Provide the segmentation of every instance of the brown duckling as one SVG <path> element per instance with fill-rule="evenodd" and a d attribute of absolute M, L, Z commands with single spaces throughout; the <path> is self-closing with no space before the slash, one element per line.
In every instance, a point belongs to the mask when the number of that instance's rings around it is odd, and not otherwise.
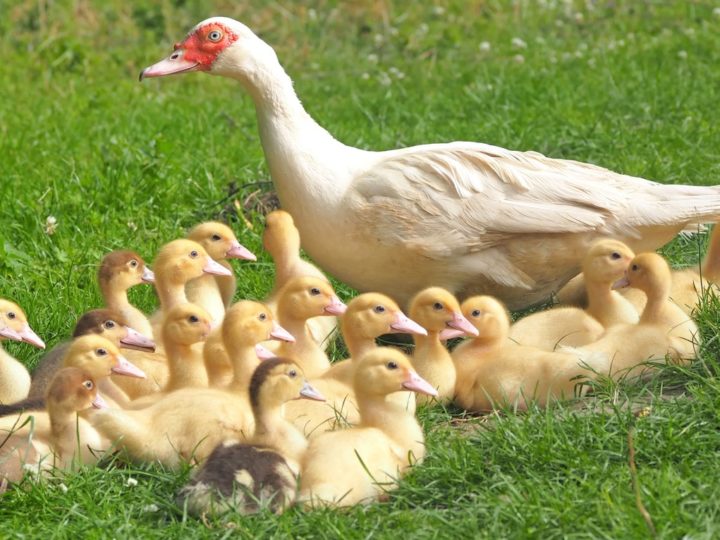
<path fill-rule="evenodd" d="M 0 404 L 14 403 L 27 397 L 31 383 L 31 377 L 26 367 L 8 353 L 0 345 Z M 45 349 L 45 344 L 29 326 L 25 313 L 17 304 L 5 299 L 0 299 L 0 328 L 4 329 L 0 335 L 0 342 L 7 340 L 21 341 Z"/>

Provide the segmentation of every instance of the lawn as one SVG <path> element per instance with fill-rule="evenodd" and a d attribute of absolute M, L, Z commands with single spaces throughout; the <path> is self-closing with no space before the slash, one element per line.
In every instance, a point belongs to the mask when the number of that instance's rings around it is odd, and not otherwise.
<path fill-rule="evenodd" d="M 396 2 L 383 1 L 211 2 L 170 0 L 29 2 L 12 0 L 0 3 L 0 296 L 17 300 L 49 347 L 67 338 L 79 314 L 101 304 L 94 274 L 101 255 L 115 248 L 133 248 L 151 262 L 158 248 L 197 222 L 220 217 L 231 219 L 240 240 L 260 257 L 257 263 L 238 263 L 238 298 L 262 298 L 270 289 L 274 270 L 260 243 L 262 206 L 272 188 L 259 141 L 251 101 L 233 81 L 195 74 L 137 84 L 139 70 L 165 56 L 196 22 L 219 13 L 244 21 L 275 47 L 308 111 L 344 143 L 371 149 L 465 139 L 599 164 L 618 171 L 670 183 L 716 184 L 720 175 L 720 109 L 716 104 L 720 79 L 720 4 L 711 1 L 559 0 Z M 531 412 L 472 419 L 456 409 L 419 411 L 427 431 L 428 459 L 401 484 L 388 503 L 341 512 L 292 510 L 279 517 L 268 515 L 204 523 L 182 515 L 172 500 L 190 472 L 173 473 L 154 466 L 139 468 L 118 462 L 41 485 L 25 485 L 0 497 L 0 534 L 3 538 L 274 537 L 340 537 L 635 538 L 652 534 L 637 505 L 629 462 L 628 432 L 632 431 L 640 499 L 660 537 L 714 538 L 720 535 L 720 383 L 716 377 L 720 304 L 710 299 L 697 315 L 706 344 L 699 360 L 688 369 L 666 368 L 644 385 L 599 385 L 594 399 Z M 674 241 L 663 251 L 675 265 L 696 264 L 705 244 L 704 235 Z M 149 312 L 157 302 L 148 287 L 131 291 L 132 301 Z M 6 347 L 31 367 L 42 355 L 22 344 Z M 339 294 L 347 301 L 355 292 L 338 283 Z"/>

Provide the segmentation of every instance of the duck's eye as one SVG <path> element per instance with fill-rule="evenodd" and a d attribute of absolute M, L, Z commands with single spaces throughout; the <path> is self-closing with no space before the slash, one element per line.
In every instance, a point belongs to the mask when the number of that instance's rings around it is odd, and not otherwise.
<path fill-rule="evenodd" d="M 88 390 L 92 390 L 94 387 L 94 385 L 92 381 L 91 380 L 87 380 L 82 383 L 82 385 Z"/>
<path fill-rule="evenodd" d="M 311 296 L 315 296 L 320 295 L 321 292 L 319 288 L 314 287 L 309 290 Z"/>
<path fill-rule="evenodd" d="M 383 313 L 386 311 L 385 307 L 381 305 L 378 305 L 374 307 L 374 312 L 377 313 Z"/>
<path fill-rule="evenodd" d="M 197 316 L 193 315 L 192 315 L 188 317 L 188 321 L 191 323 L 195 323 L 199 322 L 199 318 Z"/>
<path fill-rule="evenodd" d="M 16 318 L 16 314 L 13 312 L 8 312 L 7 315 L 10 320 L 11 318 L 11 320 Z"/>
<path fill-rule="evenodd" d="M 611 255 L 611 257 L 613 260 L 617 260 L 621 258 L 621 254 L 617 252 L 613 252 Z"/>
<path fill-rule="evenodd" d="M 181 56 L 181 52 L 180 51 L 176 51 L 169 57 L 174 60 L 180 57 Z"/>
<path fill-rule="evenodd" d="M 216 241 L 217 241 L 221 240 L 221 236 L 217 234 L 213 234 L 211 237 L 211 240 Z"/>
<path fill-rule="evenodd" d="M 391 370 L 397 369 L 398 367 L 397 363 L 393 361 L 391 361 L 386 364 L 386 367 Z"/>
<path fill-rule="evenodd" d="M 190 252 L 189 256 L 192 258 L 197 258 L 199 255 L 198 251 L 194 250 Z"/>
<path fill-rule="evenodd" d="M 289 371 L 288 374 L 289 377 L 294 378 L 297 376 L 297 371 L 293 369 Z"/>
<path fill-rule="evenodd" d="M 634 264 L 631 266 L 631 270 L 633 271 L 637 271 L 639 268 L 640 267 L 636 264 Z"/>
<path fill-rule="evenodd" d="M 138 261 L 133 259 L 133 260 L 130 261 L 129 264 L 131 268 L 136 268 L 138 265 Z"/>
<path fill-rule="evenodd" d="M 443 304 L 439 302 L 435 302 L 433 305 L 433 309 L 437 311 L 442 310 L 443 308 Z"/>
<path fill-rule="evenodd" d="M 267 314 L 265 313 L 260 313 L 258 316 L 258 320 L 263 321 L 265 321 L 267 318 Z"/>
<path fill-rule="evenodd" d="M 115 322 L 111 320 L 109 320 L 104 323 L 104 327 L 107 329 L 111 329 L 115 327 Z"/>
<path fill-rule="evenodd" d="M 222 39 L 223 35 L 219 30 L 212 30 L 208 35 L 208 39 L 213 42 L 218 42 Z"/>
<path fill-rule="evenodd" d="M 481 312 L 480 310 L 476 309 L 472 311 L 471 314 L 472 317 L 476 317 L 480 316 Z"/>
<path fill-rule="evenodd" d="M 106 349 L 102 348 L 98 348 L 100 349 L 96 349 L 96 352 L 97 356 L 105 356 L 108 354 Z"/>

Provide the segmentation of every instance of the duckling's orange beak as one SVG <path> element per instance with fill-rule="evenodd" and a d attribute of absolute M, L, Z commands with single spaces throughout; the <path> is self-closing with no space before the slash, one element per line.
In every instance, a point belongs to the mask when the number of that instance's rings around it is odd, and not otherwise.
<path fill-rule="evenodd" d="M 318 401 L 326 401 L 325 397 L 316 389 L 306 381 L 304 381 L 302 388 L 301 387 L 299 398 L 303 398 Z"/>
<path fill-rule="evenodd" d="M 271 359 L 277 357 L 273 352 L 259 344 L 255 344 L 255 350 L 256 354 L 259 360 L 266 360 Z"/>
<path fill-rule="evenodd" d="M 342 315 L 346 311 L 347 307 L 337 296 L 333 296 L 330 301 L 329 305 L 325 306 L 324 313 L 330 315 Z"/>
<path fill-rule="evenodd" d="M 104 399 L 99 392 L 98 392 L 92 402 L 92 407 L 96 409 L 105 409 L 110 408 L 108 404 Z"/>
<path fill-rule="evenodd" d="M 155 342 L 151 339 L 141 334 L 137 331 L 125 325 L 125 329 L 127 333 L 125 337 L 120 340 L 121 346 L 125 346 L 136 347 L 143 350 L 154 352 L 155 350 Z"/>
<path fill-rule="evenodd" d="M 278 322 L 273 321 L 273 326 L 271 331 L 269 335 L 271 339 L 293 343 L 297 340 L 286 330 L 277 323 Z"/>
<path fill-rule="evenodd" d="M 625 275 L 614 283 L 613 282 L 612 289 L 614 290 L 627 287 L 631 285 L 626 271 Z"/>
<path fill-rule="evenodd" d="M 20 334 L 9 327 L 5 327 L 0 329 L 0 337 L 2 337 L 16 341 L 24 341 Z"/>
<path fill-rule="evenodd" d="M 216 261 L 209 257 L 208 257 L 206 262 L 203 268 L 203 272 L 210 274 L 228 276 L 232 276 L 232 272 L 228 269 L 220 264 Z"/>
<path fill-rule="evenodd" d="M 143 379 L 147 378 L 145 372 L 140 369 L 136 366 L 130 362 L 122 355 L 117 355 L 117 365 L 110 370 L 119 375 L 123 375 Z"/>
<path fill-rule="evenodd" d="M 398 311 L 395 316 L 395 320 L 391 323 L 390 327 L 393 333 L 405 333 L 423 335 L 427 335 L 427 330 L 411 319 L 406 316 L 402 311 Z"/>
<path fill-rule="evenodd" d="M 232 242 L 230 249 L 226 253 L 226 258 L 237 258 L 239 259 L 256 261 L 257 257 L 250 251 L 236 240 Z"/>
<path fill-rule="evenodd" d="M 145 266 L 143 267 L 142 282 L 144 283 L 151 284 L 155 282 L 155 277 L 154 273 L 149 267 Z"/>
<path fill-rule="evenodd" d="M 43 340 L 32 330 L 30 326 L 26 323 L 19 333 L 20 337 L 21 337 L 23 342 L 27 343 L 42 349 L 45 349 L 46 346 Z"/>
<path fill-rule="evenodd" d="M 411 391 L 432 396 L 438 396 L 438 392 L 431 384 L 421 377 L 413 370 L 408 370 L 406 379 L 402 383 L 402 387 Z"/>

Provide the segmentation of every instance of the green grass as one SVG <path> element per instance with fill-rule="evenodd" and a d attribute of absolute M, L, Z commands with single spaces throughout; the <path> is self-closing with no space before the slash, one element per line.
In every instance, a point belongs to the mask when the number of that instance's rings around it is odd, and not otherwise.
<path fill-rule="evenodd" d="M 714 3 L 624 0 L 588 2 L 530 1 L 361 2 L 253 3 L 183 1 L 21 2 L 16 0 L 0 4 L 0 175 L 0 296 L 16 300 L 28 313 L 32 325 L 50 346 L 68 337 L 77 315 L 101 303 L 94 277 L 99 257 L 113 248 L 134 248 L 151 261 L 159 246 L 223 209 L 229 183 L 239 185 L 241 202 L 268 179 L 250 100 L 234 82 L 197 74 L 137 84 L 139 69 L 163 57 L 193 24 L 210 15 L 225 14 L 245 21 L 276 48 L 309 112 L 345 143 L 378 150 L 424 142 L 467 139 L 600 164 L 612 169 L 665 182 L 718 184 L 720 139 L 718 17 Z M 635 504 L 628 464 L 627 431 L 633 427 L 641 496 L 661 537 L 711 538 L 720 535 L 719 450 L 720 383 L 717 378 L 719 304 L 710 301 L 698 315 L 706 346 L 700 360 L 689 369 L 667 369 L 645 386 L 599 387 L 593 406 L 562 405 L 521 415 L 503 414 L 489 420 L 466 417 L 457 409 L 420 411 L 428 436 L 428 459 L 401 484 L 388 503 L 341 512 L 292 510 L 279 518 L 266 515 L 205 524 L 182 515 L 171 501 L 187 476 L 149 465 L 140 469 L 117 462 L 104 469 L 90 469 L 55 482 L 10 491 L 0 499 L 2 537 L 260 537 L 531 537 L 635 538 L 649 535 Z M 238 297 L 263 298 L 273 280 L 270 259 L 263 253 L 258 263 L 235 265 L 240 275 Z M 672 242 L 664 251 L 675 264 L 695 264 L 706 240 L 702 237 Z M 234 226 L 243 243 L 260 254 L 261 217 L 250 209 Z M 7 348 L 30 366 L 42 355 L 20 344 Z M 147 287 L 130 294 L 143 309 L 152 310 L 156 300 Z M 628 403 L 649 403 L 648 415 L 636 416 Z M 658 399 L 667 387 L 684 389 L 677 399 Z M 53 215 L 59 223 L 54 235 L 45 233 L 46 217 Z M 344 299 L 354 293 L 340 286 Z"/>

